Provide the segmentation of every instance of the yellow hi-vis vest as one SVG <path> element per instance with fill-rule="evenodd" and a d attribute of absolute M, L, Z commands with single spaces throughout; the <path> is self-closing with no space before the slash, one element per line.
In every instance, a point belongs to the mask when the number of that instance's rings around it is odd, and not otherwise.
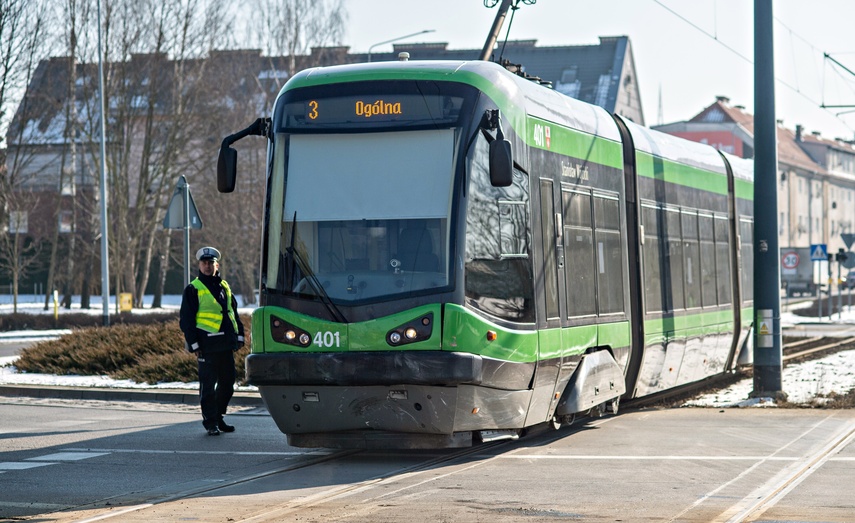
<path fill-rule="evenodd" d="M 222 309 L 220 305 L 205 285 L 197 278 L 190 283 L 197 289 L 199 307 L 196 317 L 196 327 L 201 330 L 211 333 L 219 332 L 223 318 Z M 232 296 L 229 285 L 224 281 L 221 281 L 221 285 L 225 291 L 227 303 L 227 312 L 234 328 L 235 335 L 238 334 L 237 324 L 232 306 Z"/>

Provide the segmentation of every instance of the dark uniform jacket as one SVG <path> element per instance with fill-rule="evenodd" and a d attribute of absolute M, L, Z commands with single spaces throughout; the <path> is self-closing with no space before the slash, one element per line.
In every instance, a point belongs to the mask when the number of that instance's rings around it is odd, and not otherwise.
<path fill-rule="evenodd" d="M 189 350 L 193 352 L 200 350 L 204 353 L 209 353 L 231 351 L 237 351 L 244 342 L 244 329 L 237 312 L 237 304 L 233 294 L 231 300 L 237 326 L 237 333 L 227 313 L 226 291 L 221 284 L 222 280 L 217 273 L 209 277 L 200 273 L 198 277 L 223 309 L 223 319 L 220 326 L 220 332 L 210 333 L 197 328 L 196 316 L 199 309 L 198 291 L 192 284 L 187 286 L 184 291 L 180 311 L 180 326 Z"/>

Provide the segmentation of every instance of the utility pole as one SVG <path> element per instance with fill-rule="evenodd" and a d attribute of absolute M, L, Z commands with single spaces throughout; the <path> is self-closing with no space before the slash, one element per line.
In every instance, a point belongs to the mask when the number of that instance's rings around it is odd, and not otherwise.
<path fill-rule="evenodd" d="M 754 44 L 755 160 L 754 201 L 755 223 L 754 245 L 755 253 L 754 280 L 754 292 L 755 300 L 753 397 L 768 396 L 778 397 L 782 395 L 782 354 L 780 320 L 780 254 L 777 225 L 777 136 L 775 108 L 774 43 L 773 22 L 773 0 L 754 0 Z"/>
<path fill-rule="evenodd" d="M 101 0 L 97 2 L 98 48 L 98 61 L 100 104 L 100 198 L 101 208 L 100 212 L 101 222 L 101 263 L 103 326 L 110 326 L 109 300 L 110 291 L 109 286 L 109 252 L 107 212 L 108 204 L 108 194 L 107 190 L 105 133 L 106 129 L 106 116 L 104 92 L 101 33 Z"/>

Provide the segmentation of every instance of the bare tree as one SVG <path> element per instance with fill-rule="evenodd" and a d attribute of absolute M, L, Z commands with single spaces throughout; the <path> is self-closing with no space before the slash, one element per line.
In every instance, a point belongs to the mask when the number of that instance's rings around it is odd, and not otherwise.
<path fill-rule="evenodd" d="M 276 95 L 289 77 L 302 68 L 320 65 L 325 56 L 312 50 L 339 44 L 344 33 L 347 14 L 342 0 L 321 0 L 310 2 L 295 0 L 255 0 L 255 9 L 245 31 L 255 40 L 244 44 L 249 47 L 262 46 L 263 56 L 244 51 L 244 57 L 227 66 L 218 68 L 221 77 L 211 79 L 210 84 L 219 86 L 212 93 L 211 100 L 220 101 L 218 125 L 211 129 L 219 139 L 245 127 L 261 116 L 270 115 Z M 223 269 L 236 293 L 242 296 L 244 305 L 254 303 L 259 280 L 260 243 L 266 180 L 267 140 L 252 137 L 235 145 L 239 152 L 239 180 L 234 194 L 220 195 L 214 189 L 213 166 L 209 164 L 208 173 L 203 182 L 195 185 L 202 197 L 197 199 L 205 226 L 200 235 L 201 242 L 216 245 L 224 252 Z M 225 105 L 221 101 L 234 102 Z"/>
<path fill-rule="evenodd" d="M 333 45 L 338 45 L 344 35 L 347 13 L 342 0 L 317 0 L 313 1 L 297 0 L 254 0 L 257 7 L 251 19 L 247 21 L 247 33 L 256 38 L 267 57 L 286 56 L 288 61 L 288 69 L 291 75 L 297 72 L 297 66 L 307 67 L 319 64 L 304 63 L 300 64 L 298 57 L 311 55 L 312 48 L 320 48 Z M 261 32 L 257 26 L 257 20 L 261 20 Z"/>
<path fill-rule="evenodd" d="M 28 234 L 27 224 L 29 211 L 35 206 L 39 198 L 28 178 L 23 175 L 28 156 L 21 151 L 25 128 L 21 125 L 10 125 L 11 109 L 23 95 L 24 89 L 31 79 L 39 59 L 49 48 L 41 45 L 45 24 L 43 3 L 38 1 L 16 0 L 0 0 L 0 131 L 9 127 L 9 133 L 0 132 L 0 269 L 11 277 L 13 288 L 13 302 L 16 311 L 19 282 L 40 262 L 41 242 Z M 18 109 L 18 118 L 28 114 L 28 106 L 25 100 Z"/>
<path fill-rule="evenodd" d="M 217 14 L 224 12 L 221 0 L 204 1 L 194 0 L 145 1 L 116 0 L 105 4 L 102 33 L 104 44 L 106 122 L 110 252 L 112 288 L 116 293 L 128 291 L 136 295 L 135 304 L 141 306 L 153 257 L 161 256 L 156 247 L 162 244 L 160 227 L 173 179 L 195 166 L 194 142 L 199 142 L 205 107 L 199 110 L 197 102 L 204 87 L 193 80 L 200 75 L 205 66 L 204 57 L 212 42 L 211 35 L 222 31 Z M 87 135 L 88 164 L 95 170 L 99 164 L 98 132 L 100 128 L 97 106 L 99 101 L 94 82 L 82 82 L 86 91 L 81 96 L 86 121 L 80 126 Z M 90 48 L 87 58 L 92 68 L 97 59 Z"/>

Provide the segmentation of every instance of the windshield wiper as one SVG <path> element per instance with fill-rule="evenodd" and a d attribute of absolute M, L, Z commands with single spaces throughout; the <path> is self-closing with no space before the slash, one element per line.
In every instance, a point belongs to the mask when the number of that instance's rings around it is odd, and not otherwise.
<path fill-rule="evenodd" d="M 296 263 L 306 279 L 328 311 L 333 320 L 342 323 L 347 323 L 347 319 L 334 303 L 312 270 L 299 253 L 294 247 L 294 240 L 296 229 L 296 213 L 295 211 L 292 223 L 292 230 L 290 242 L 286 250 L 291 259 L 291 282 L 293 285 L 294 265 Z"/>

